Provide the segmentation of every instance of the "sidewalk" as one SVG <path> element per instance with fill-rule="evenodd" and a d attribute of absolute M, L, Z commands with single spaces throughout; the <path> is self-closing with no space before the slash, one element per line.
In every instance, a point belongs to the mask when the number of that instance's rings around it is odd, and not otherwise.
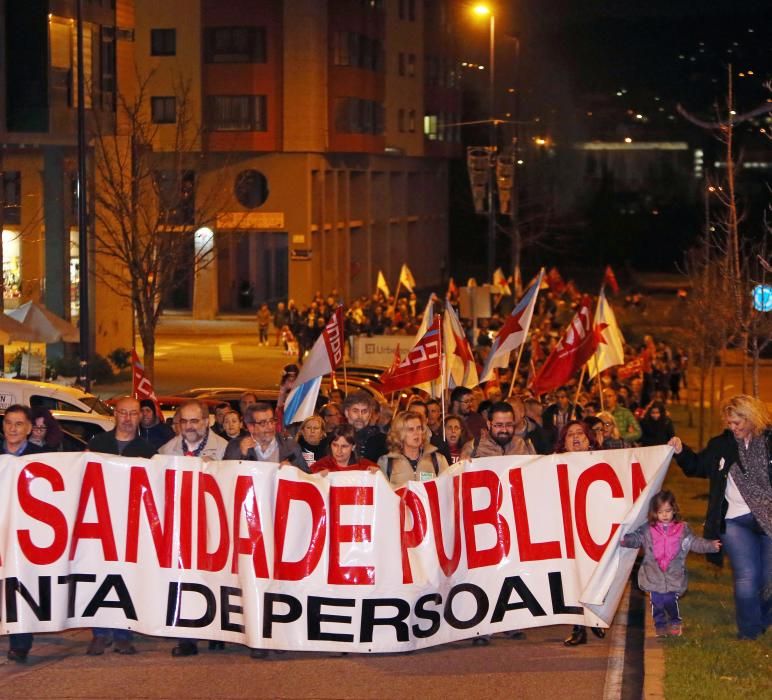
<path fill-rule="evenodd" d="M 159 320 L 157 331 L 157 337 L 187 334 L 197 336 L 248 335 L 257 337 L 257 324 L 254 315 L 229 315 L 219 316 L 215 319 L 207 320 L 194 319 L 188 314 L 165 312 Z"/>

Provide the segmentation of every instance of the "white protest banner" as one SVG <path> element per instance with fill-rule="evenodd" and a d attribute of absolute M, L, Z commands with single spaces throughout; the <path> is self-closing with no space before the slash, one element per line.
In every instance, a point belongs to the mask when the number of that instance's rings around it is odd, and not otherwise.
<path fill-rule="evenodd" d="M 78 627 L 126 628 L 150 635 L 230 641 L 256 648 L 362 652 L 399 652 L 506 630 L 556 624 L 608 625 L 618 601 L 617 592 L 628 576 L 634 557 L 617 554 L 620 534 L 640 524 L 649 497 L 661 487 L 671 456 L 670 447 L 658 447 L 555 455 L 488 458 L 457 465 L 434 481 L 416 482 L 394 494 L 381 473 L 352 472 L 313 477 L 291 467 L 249 462 L 203 462 L 193 457 L 130 459 L 90 453 L 0 457 L 0 558 L 2 633 L 46 632 Z"/>

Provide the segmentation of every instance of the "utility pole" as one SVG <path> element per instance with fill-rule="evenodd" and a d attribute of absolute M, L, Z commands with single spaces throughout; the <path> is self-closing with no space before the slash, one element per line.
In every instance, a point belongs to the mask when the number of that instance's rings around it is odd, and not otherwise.
<path fill-rule="evenodd" d="M 80 366 L 79 381 L 85 392 L 90 390 L 90 320 L 89 305 L 89 272 L 88 257 L 89 251 L 86 164 L 85 109 L 85 85 L 84 68 L 82 0 L 77 0 L 76 24 L 77 44 L 76 50 L 77 58 L 77 129 L 78 173 L 77 177 L 78 197 L 79 259 L 79 294 Z"/>

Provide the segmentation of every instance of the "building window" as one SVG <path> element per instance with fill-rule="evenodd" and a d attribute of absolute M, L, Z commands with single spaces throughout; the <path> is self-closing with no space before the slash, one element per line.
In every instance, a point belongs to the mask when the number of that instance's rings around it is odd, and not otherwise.
<path fill-rule="evenodd" d="M 408 17 L 409 21 L 415 21 L 416 17 L 416 0 L 407 0 Z"/>
<path fill-rule="evenodd" d="M 338 133 L 356 133 L 376 135 L 383 133 L 384 123 L 383 108 L 381 104 L 375 101 L 349 97 L 335 99 L 335 128 Z"/>
<path fill-rule="evenodd" d="M 156 56 L 172 56 L 176 55 L 176 29 L 170 28 L 158 28 L 150 30 L 151 55 Z"/>
<path fill-rule="evenodd" d="M 205 62 L 210 63 L 267 63 L 266 31 L 264 27 L 214 27 L 205 30 Z"/>
<path fill-rule="evenodd" d="M 350 66 L 378 72 L 382 64 L 382 45 L 380 41 L 367 36 L 351 32 L 340 31 L 335 33 L 333 37 L 333 64 L 339 66 Z"/>
<path fill-rule="evenodd" d="M 403 77 L 406 73 L 406 65 L 405 54 L 402 52 L 398 52 L 398 75 Z"/>
<path fill-rule="evenodd" d="M 2 198 L 1 203 L 3 207 L 5 224 L 21 224 L 21 175 L 20 171 L 6 171 L 2 173 L 2 190 L 0 194 Z"/>
<path fill-rule="evenodd" d="M 151 114 L 152 122 L 158 124 L 168 124 L 176 122 L 176 98 L 173 96 L 160 96 L 158 97 L 151 97 Z"/>
<path fill-rule="evenodd" d="M 234 193 L 238 202 L 248 209 L 253 209 L 262 205 L 267 199 L 269 192 L 268 180 L 263 173 L 254 169 L 249 169 L 240 172 L 236 178 L 234 186 Z"/>
<path fill-rule="evenodd" d="M 415 110 L 410 110 L 408 114 L 408 130 L 410 133 L 414 133 L 416 129 L 416 114 Z"/>
<path fill-rule="evenodd" d="M 267 131 L 267 95 L 239 95 L 237 96 L 212 96 L 208 98 L 208 127 L 210 131 Z"/>
<path fill-rule="evenodd" d="M 404 20 L 406 16 L 406 8 L 407 0 L 399 0 L 398 9 L 398 17 L 400 20 Z"/>
<path fill-rule="evenodd" d="M 163 224 L 175 226 L 193 225 L 195 218 L 195 172 L 191 170 L 176 171 L 165 170 L 156 172 L 155 179 L 158 194 L 160 214 Z"/>
<path fill-rule="evenodd" d="M 397 121 L 398 123 L 398 132 L 405 132 L 405 109 L 398 109 Z"/>
<path fill-rule="evenodd" d="M 416 64 L 416 58 L 415 54 L 407 54 L 407 75 L 411 77 L 415 76 Z"/>
<path fill-rule="evenodd" d="M 424 135 L 430 140 L 437 140 L 438 132 L 438 119 L 437 115 L 424 115 Z"/>
<path fill-rule="evenodd" d="M 102 27 L 101 34 L 101 81 L 102 103 L 103 108 L 115 109 L 115 92 L 116 88 L 115 81 L 116 62 L 115 43 L 115 29 L 112 27 Z"/>

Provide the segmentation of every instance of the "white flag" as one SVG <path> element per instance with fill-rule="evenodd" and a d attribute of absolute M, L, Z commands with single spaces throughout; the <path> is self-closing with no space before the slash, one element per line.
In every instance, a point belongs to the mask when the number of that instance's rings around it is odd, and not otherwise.
<path fill-rule="evenodd" d="M 624 339 L 618 325 L 612 308 L 605 297 L 605 292 L 601 291 L 594 320 L 594 326 L 595 332 L 598 336 L 598 348 L 588 362 L 589 377 L 594 377 L 599 373 L 613 366 L 624 364 Z"/>
<path fill-rule="evenodd" d="M 464 330 L 450 302 L 446 300 L 446 308 L 443 320 L 443 340 L 448 388 L 452 389 L 458 386 L 473 388 L 479 384 L 479 380 L 475 360 Z"/>
<path fill-rule="evenodd" d="M 511 352 L 517 349 L 525 341 L 529 330 L 544 272 L 543 267 L 531 286 L 515 308 L 505 321 L 494 341 L 482 372 L 480 383 L 493 379 L 495 375 L 495 369 L 508 366 Z"/>

